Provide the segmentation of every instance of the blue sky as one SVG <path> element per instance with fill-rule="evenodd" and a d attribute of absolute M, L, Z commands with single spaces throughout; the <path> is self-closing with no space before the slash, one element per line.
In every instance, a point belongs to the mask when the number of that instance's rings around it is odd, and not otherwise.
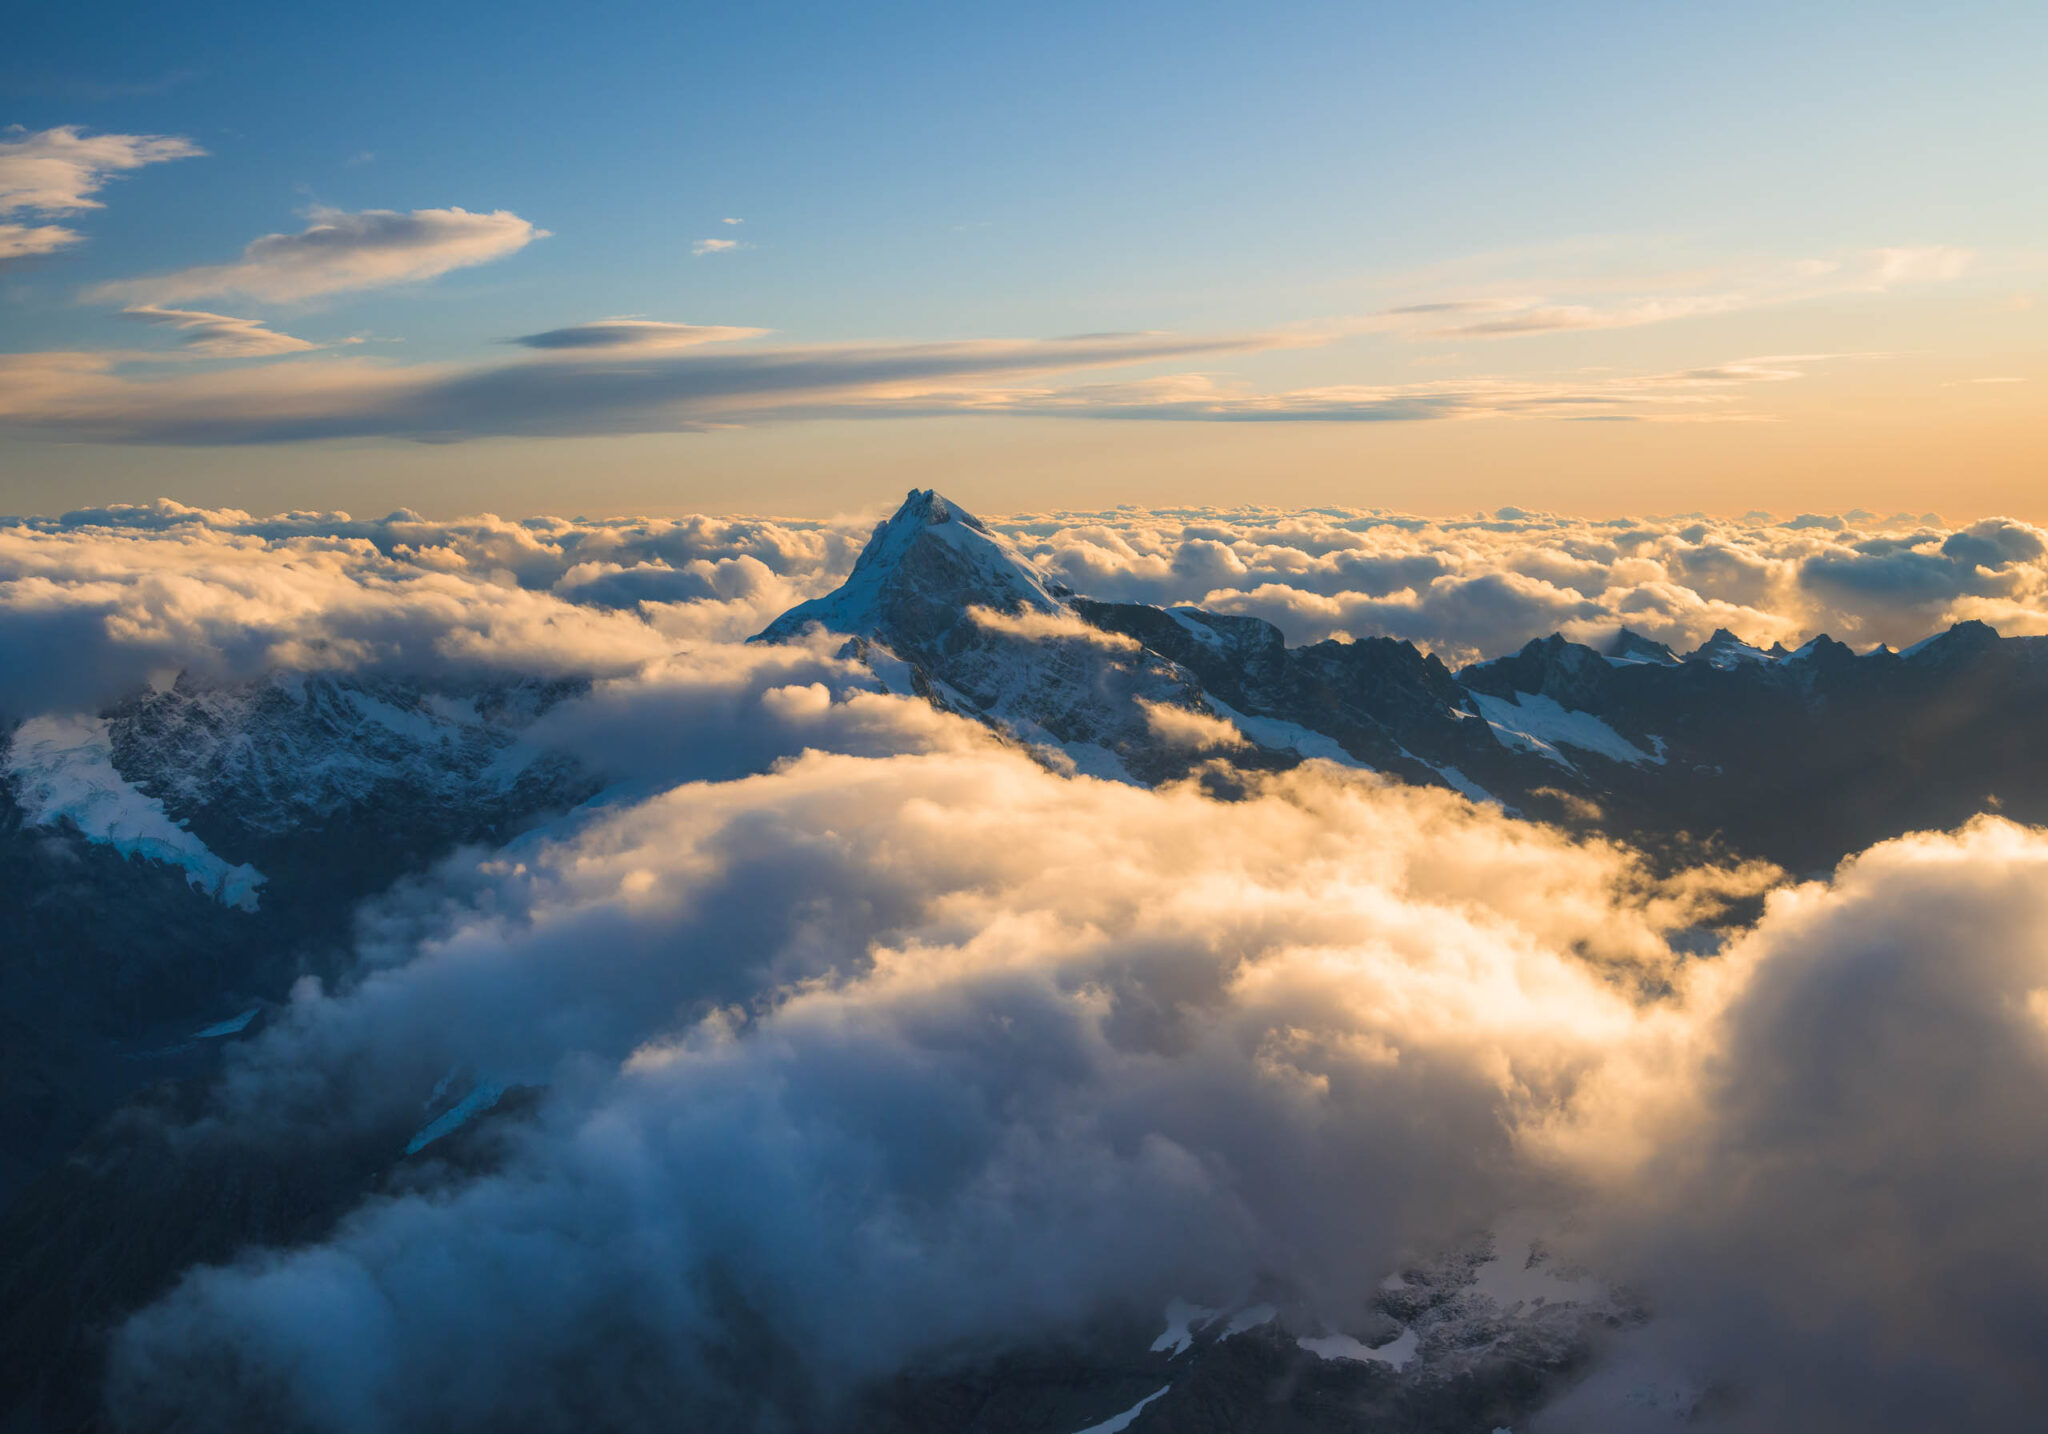
<path fill-rule="evenodd" d="M 1845 424 L 1925 391 L 1932 425 L 1911 453 L 1983 452 L 1983 504 L 2020 503 L 2030 437 L 2019 390 L 2043 378 L 2038 310 L 2048 12 L 2039 6 L 1370 6 L 480 6 L 47 6 L 22 18 L 0 71 L 0 123 L 44 131 L 183 137 L 206 152 L 106 178 L 65 249 L 0 266 L 6 350 L 19 355 L 176 347 L 180 333 L 80 298 L 98 286 L 233 261 L 259 235 L 299 233 L 321 212 L 505 211 L 548 235 L 423 279 L 302 296 L 227 294 L 177 304 L 265 324 L 317 348 L 241 361 L 279 367 L 504 363 L 513 338 L 617 316 L 771 330 L 780 345 L 1029 339 L 1123 330 L 1294 338 L 1197 362 L 1137 363 L 1078 376 L 1091 384 L 1198 373 L 1240 395 L 1373 387 L 1378 404 L 1454 380 L 1584 385 L 1586 374 L 1665 375 L 1771 356 L 1853 353 L 1715 400 L 1716 416 L 1807 427 L 1798 438 L 1704 439 L 1723 470 L 1750 453 L 1774 482 L 1848 479 L 1870 462 Z M 617 500 L 742 508 L 756 494 L 814 507 L 857 506 L 865 495 L 786 478 L 853 445 L 875 466 L 978 462 L 1018 483 L 1064 446 L 1108 445 L 1122 464 L 1089 477 L 1091 494 L 1154 497 L 1190 443 L 1227 445 L 1247 485 L 1285 470 L 1302 502 L 1327 493 L 1337 463 L 1392 454 L 1415 498 L 1471 487 L 1476 443 L 1512 476 L 1617 463 L 1588 444 L 1631 444 L 1714 507 L 1729 479 L 1695 469 L 1678 433 L 1598 440 L 1517 414 L 1483 439 L 1403 433 L 1316 416 L 1221 439 L 1167 431 L 1219 426 L 1155 415 L 1112 437 L 1080 417 L 961 417 L 897 399 L 889 412 L 849 423 L 844 405 L 728 414 L 754 441 L 662 432 L 643 418 L 560 437 L 463 434 L 498 455 L 521 504 L 544 506 L 530 447 L 622 475 Z M 342 505 L 366 444 L 437 507 L 434 461 L 448 464 L 448 500 L 490 497 L 477 454 L 431 460 L 405 432 L 195 446 L 145 423 L 62 431 L 39 410 L 8 428 L 0 509 L 47 507 L 81 483 L 127 494 L 150 476 L 261 489 L 267 462 L 281 495 Z M 2011 378 L 1997 411 L 1951 413 L 1937 386 Z M 1522 330 L 1480 336 L 1390 309 L 1514 317 Z M 1511 500 L 1581 507 L 1614 501 L 1567 481 Z M 191 385 L 222 367 L 187 356 L 172 378 Z M 1202 475 L 1203 499 L 1228 498 L 1229 467 Z M 1816 424 L 1845 439 L 1830 469 Z"/>

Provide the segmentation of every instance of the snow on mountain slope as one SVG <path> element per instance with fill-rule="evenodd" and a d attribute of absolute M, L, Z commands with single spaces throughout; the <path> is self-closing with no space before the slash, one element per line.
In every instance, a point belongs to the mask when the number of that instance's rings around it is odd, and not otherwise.
<path fill-rule="evenodd" d="M 1380 1346 L 1370 1347 L 1350 1335 L 1303 1336 L 1296 1339 L 1297 1346 L 1323 1359 L 1346 1359 L 1362 1363 L 1383 1363 L 1397 1371 L 1403 1370 L 1415 1356 L 1420 1342 L 1418 1332 L 1410 1326 L 1395 1339 Z"/>
<path fill-rule="evenodd" d="M 1080 1434 L 1119 1434 L 1130 1426 L 1148 1407 L 1169 1392 L 1170 1386 L 1162 1386 L 1159 1390 L 1145 1397 L 1129 1408 L 1110 1418 L 1081 1431 Z"/>
<path fill-rule="evenodd" d="M 1192 675 L 1133 639 L 1104 631 L 1085 622 L 1015 546 L 934 491 L 913 491 L 895 515 L 878 526 L 846 582 L 831 594 L 793 607 L 756 637 L 757 642 L 791 639 L 815 623 L 858 640 L 860 654 L 871 666 L 897 659 L 911 666 L 910 686 L 941 707 L 981 719 L 1063 769 L 1115 780 L 1155 781 L 1187 771 L 1199 749 L 1161 735 L 1160 709 L 1178 709 L 1229 734 Z"/>
<path fill-rule="evenodd" d="M 217 686 L 180 681 L 169 690 L 138 695 L 107 714 L 113 759 L 120 770 L 175 811 L 212 810 L 250 832 L 271 835 L 294 831 L 385 793 L 451 808 L 505 802 L 519 789 L 559 783 L 561 763 L 519 736 L 528 723 L 572 689 L 560 683 L 519 682 L 456 695 L 428 690 L 415 683 L 282 673 L 251 683 Z"/>
<path fill-rule="evenodd" d="M 1627 764 L 1663 763 L 1663 758 L 1639 748 L 1594 714 L 1565 708 L 1554 699 L 1543 695 L 1517 692 L 1511 700 L 1474 691 L 1472 700 L 1503 742 L 1570 768 L 1575 765 L 1557 749 L 1562 746 L 1596 754 Z"/>
<path fill-rule="evenodd" d="M 813 623 L 847 635 L 878 636 L 911 620 L 958 619 L 975 603 L 1007 613 L 1023 608 L 1051 614 L 1063 606 L 1031 561 L 1005 537 L 989 530 L 979 519 L 932 490 L 912 490 L 896 514 L 876 528 L 845 583 L 831 593 L 792 607 L 759 635 L 762 640 L 793 637 Z"/>
<path fill-rule="evenodd" d="M 1745 664 L 1768 663 L 1777 661 L 1784 655 L 1782 650 L 1763 650 L 1743 641 L 1726 628 L 1716 629 L 1706 643 L 1685 658 L 1689 662 L 1703 662 L 1720 669 L 1729 670 Z"/>
<path fill-rule="evenodd" d="M 411 1139 L 404 1150 L 407 1155 L 415 1154 L 437 1141 L 453 1133 L 472 1120 L 494 1108 L 505 1094 L 505 1086 L 484 1078 L 450 1108 L 421 1128 Z"/>
<path fill-rule="evenodd" d="M 14 731 L 6 765 L 24 811 L 35 824 L 50 826 L 69 820 L 87 840 L 113 847 L 118 852 L 183 868 L 191 885 L 225 905 L 252 912 L 258 908 L 257 890 L 266 878 L 251 865 L 228 863 L 167 814 L 161 801 L 138 790 L 115 769 L 108 721 L 100 716 L 42 716 L 25 721 Z"/>

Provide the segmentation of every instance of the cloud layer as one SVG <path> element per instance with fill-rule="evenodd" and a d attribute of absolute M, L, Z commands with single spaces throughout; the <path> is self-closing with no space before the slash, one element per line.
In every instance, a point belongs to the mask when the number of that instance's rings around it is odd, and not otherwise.
<path fill-rule="evenodd" d="M 702 346 L 753 331 L 611 320 L 529 336 L 535 355 L 509 363 L 393 366 L 353 360 L 142 377 L 122 370 L 123 354 L 0 355 L 0 425 L 25 432 L 102 441 L 222 444 L 375 436 L 447 441 L 486 436 L 681 431 L 767 419 L 921 412 L 942 401 L 948 412 L 969 412 L 974 405 L 932 397 L 972 384 L 1271 348 L 1300 341 L 1294 335 L 1109 334 L 1050 340 L 976 340 L 916 343 Z M 191 285 L 179 280 L 102 286 L 99 297 L 161 303 L 215 290 L 211 278 Z"/>
<path fill-rule="evenodd" d="M 865 523 L 732 518 L 430 521 L 402 511 L 378 520 L 309 512 L 264 517 L 164 502 L 0 523 L 0 697 L 15 705 L 55 691 L 110 695 L 185 664 L 214 677 L 249 676 L 273 666 L 519 669 L 601 676 L 665 655 L 681 639 L 740 639 L 843 578 L 866 535 Z M 1755 644 L 1795 646 L 1822 631 L 1854 644 L 1904 646 L 1962 619 L 1981 619 L 2011 635 L 2048 632 L 2048 533 L 2008 519 L 1949 526 L 1930 516 L 1718 519 L 1691 516 L 1592 521 L 1511 510 L 1459 520 L 1337 509 L 1306 511 L 1125 510 L 1017 516 L 997 523 L 1055 579 L 1088 596 L 1252 614 L 1276 623 L 1295 644 L 1337 635 L 1406 637 L 1455 665 L 1508 652 L 1554 631 L 1597 644 L 1624 626 L 1687 651 L 1724 626 Z"/>

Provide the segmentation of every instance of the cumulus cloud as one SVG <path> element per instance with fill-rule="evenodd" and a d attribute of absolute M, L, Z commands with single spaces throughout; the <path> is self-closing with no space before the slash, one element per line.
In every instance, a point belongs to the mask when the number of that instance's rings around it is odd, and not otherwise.
<path fill-rule="evenodd" d="M 2048 834 L 1985 817 L 1953 836 L 1919 835 L 1882 845 L 1847 864 L 1833 882 L 1774 894 L 1763 922 L 1712 969 L 1700 1044 L 1651 1157 L 1610 1194 L 1605 1235 L 1668 1320 L 1655 1337 L 1666 1351 L 1682 1348 L 1699 1376 L 1726 1379 L 1740 1403 L 1723 1422 L 1746 1428 L 1845 1430 L 2027 1426 L 2047 1393 L 2037 1317 L 2048 1300 L 2048 1253 L 2028 1194 L 2048 1175 L 2048 1147 L 2030 1113 L 2048 1079 Z M 1548 1428 L 1575 1428 L 1567 1410 Z"/>
<path fill-rule="evenodd" d="M 598 676 L 630 671 L 686 641 L 739 640 L 842 579 L 868 534 L 863 520 L 472 518 L 433 522 L 405 512 L 367 520 L 329 512 L 269 515 L 192 508 L 168 501 L 0 523 L 0 671 L 0 708 L 53 691 L 105 700 L 167 671 L 246 677 L 281 665 L 421 671 L 437 663 Z M 1295 644 L 1339 635 L 1407 638 L 1454 665 L 1506 653 L 1552 632 L 1599 644 L 1624 625 L 1685 652 L 1725 626 L 1755 644 L 1796 646 L 1822 631 L 1857 645 L 1905 645 L 1969 617 L 2013 634 L 2048 633 L 2048 533 L 2010 518 L 1950 526 L 1909 518 L 1646 518 L 1592 521 L 1516 510 L 1459 520 L 1335 508 L 1307 512 L 1191 510 L 1021 515 L 994 522 L 1053 579 L 1096 599 L 1194 605 L 1269 619 Z M 1117 643 L 1126 639 L 1043 616 L 982 613 L 983 623 L 1032 626 L 1031 638 Z"/>
<path fill-rule="evenodd" d="M 738 241 L 724 238 L 707 238 L 696 241 L 692 246 L 692 254 L 702 256 L 730 251 L 740 247 Z"/>
<path fill-rule="evenodd" d="M 513 254 L 549 232 L 506 210 L 475 214 L 460 208 L 410 211 L 371 210 L 355 213 L 329 209 L 314 209 L 310 226 L 296 234 L 271 234 L 252 241 L 236 263 L 197 267 L 152 277 L 103 283 L 87 290 L 85 298 L 98 302 L 162 305 L 215 296 L 238 295 L 268 302 L 293 302 L 339 293 L 420 281 Z"/>
<path fill-rule="evenodd" d="M 732 1427 L 803 1418 L 861 1379 L 1033 1346 L 1107 1310 L 1149 1311 L 1176 1295 L 1224 1305 L 1276 1287 L 1296 1319 L 1347 1318 L 1400 1262 L 1533 1202 L 1582 1212 L 1570 1256 L 1648 1295 L 1651 1324 L 1620 1345 L 1737 1392 L 1700 1426 L 1880 1430 L 2019 1422 L 2041 1395 L 2034 1307 L 2048 1283 L 2032 1198 L 2048 1156 L 2023 1134 L 2045 1090 L 2043 836 L 1999 823 L 1881 846 L 1829 883 L 1787 891 L 1721 956 L 1684 959 L 1668 937 L 1737 874 L 1660 885 L 1617 849 L 1575 843 L 1459 801 L 1321 767 L 1265 781 L 1242 803 L 1060 777 L 967 741 L 920 755 L 856 757 L 820 751 L 761 776 L 686 784 L 450 879 L 444 905 L 383 912 L 366 979 L 345 993 L 308 990 L 231 1077 L 216 1119 L 322 1128 L 407 1116 L 438 1071 L 474 1070 L 544 1088 L 536 1114 L 502 1128 L 488 1174 L 442 1170 L 420 1189 L 368 1203 L 326 1240 L 195 1272 L 116 1341 L 115 1405 L 134 1419 L 235 1417 L 336 1429 L 656 1424 L 679 1400 Z M 766 721 L 824 717 L 832 695 L 784 684 L 761 693 Z M 772 1358 L 772 1389 L 733 1372 Z"/>
<path fill-rule="evenodd" d="M 549 519 L 512 522 L 489 516 L 437 524 L 404 512 L 361 522 L 343 514 L 297 513 L 267 518 L 163 503 L 80 512 L 57 519 L 0 523 L 0 713 L 92 707 L 183 671 L 204 680 L 243 680 L 277 670 L 605 677 L 667 658 L 681 642 L 744 638 L 794 602 L 823 590 L 849 565 L 864 535 L 856 527 L 701 518 L 578 523 Z"/>
<path fill-rule="evenodd" d="M 127 316 L 178 331 L 183 346 L 201 356 L 227 358 L 262 357 L 313 350 L 317 345 L 271 329 L 261 321 L 192 310 L 183 310 L 138 304 L 122 311 Z"/>
<path fill-rule="evenodd" d="M 1235 748 L 1249 745 L 1248 740 L 1235 724 L 1199 711 L 1140 699 L 1148 727 L 1159 738 L 1170 746 L 1202 750 Z"/>
<path fill-rule="evenodd" d="M 1724 627 L 1763 647 L 1777 640 L 1793 647 L 1823 632 L 1857 645 L 1906 645 L 1967 617 L 1981 619 L 2014 636 L 2048 632 L 2048 563 L 2036 550 L 2048 537 L 2034 526 L 1999 517 L 1953 529 L 1918 517 L 1811 515 L 1780 524 L 1761 514 L 1738 520 L 1691 516 L 1597 521 L 1512 510 L 1460 520 L 1329 508 L 1317 512 L 1237 511 L 1068 513 L 1017 517 L 1002 526 L 1058 580 L 1089 596 L 1244 613 L 1274 622 L 1296 643 L 1338 635 L 1407 637 L 1455 665 L 1508 652 L 1553 631 L 1596 645 L 1626 626 L 1685 652 Z"/>
<path fill-rule="evenodd" d="M 961 1350 L 994 1351 L 1067 1327 L 1107 1303 L 1146 1310 L 1173 1295 L 1241 1299 L 1260 1275 L 1284 1277 L 1306 1300 L 1357 1301 L 1409 1246 L 1447 1238 L 1543 1178 L 1515 1167 L 1515 1119 L 1553 1106 L 1642 1020 L 1602 965 L 1667 968 L 1662 928 L 1683 909 L 1620 854 L 1491 817 L 1460 801 L 1324 771 L 1280 780 L 1238 805 L 1050 775 L 1019 757 L 982 749 L 874 759 L 817 753 L 761 777 L 675 788 L 550 847 L 478 871 L 456 908 L 421 916 L 425 947 L 388 917 L 379 969 L 349 996 L 306 994 L 226 1099 L 258 1115 L 311 1070 L 408 1071 L 429 1083 L 444 1062 L 547 1084 L 546 1109 L 498 1175 L 364 1210 L 330 1243 L 196 1276 L 123 1338 L 120 1394 L 205 1412 L 216 1391 L 273 1391 L 302 1418 L 333 1390 L 354 1391 L 325 1417 L 336 1427 L 488 1423 L 514 1410 L 595 1408 L 620 1326 L 669 1350 L 647 1407 L 614 1404 L 606 1422 L 644 1422 L 670 1397 L 715 1405 L 727 1394 L 707 1354 L 723 1328 L 704 1281 L 714 1269 L 789 1357 L 776 1378 L 785 1399 Z M 474 1372 L 456 1387 L 427 1374 L 449 1366 Z"/>
<path fill-rule="evenodd" d="M 150 164 L 203 155 L 205 151 L 182 137 L 122 134 L 87 134 L 78 126 L 62 126 L 32 133 L 15 125 L 0 140 L 0 221 L 17 214 L 62 215 L 104 207 L 94 196 L 115 176 Z M 0 262 L 54 251 L 80 241 L 82 236 L 67 226 L 0 222 Z"/>

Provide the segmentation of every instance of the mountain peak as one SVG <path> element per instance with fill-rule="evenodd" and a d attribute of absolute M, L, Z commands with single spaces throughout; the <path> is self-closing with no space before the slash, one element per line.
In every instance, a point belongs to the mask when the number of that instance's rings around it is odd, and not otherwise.
<path fill-rule="evenodd" d="M 1678 659 L 1668 646 L 1624 626 L 1617 630 L 1602 655 L 1615 665 L 1653 664 L 1660 665 L 1677 665 Z"/>
<path fill-rule="evenodd" d="M 1899 656 L 1909 659 L 1935 655 L 1945 659 L 1958 655 L 1973 654 L 1995 646 L 2001 640 L 1998 631 L 1980 620 L 1967 619 L 1953 624 L 1949 629 L 1924 639 L 1903 650 Z"/>
<path fill-rule="evenodd" d="M 934 489 L 911 489 L 895 514 L 878 527 L 877 536 L 888 530 L 903 528 L 913 529 L 940 525 L 952 521 L 958 521 L 979 532 L 986 533 L 988 529 L 977 517 L 954 504 Z"/>
<path fill-rule="evenodd" d="M 898 650 L 915 650 L 937 639 L 972 606 L 1012 612 L 1021 607 L 1052 613 L 1063 606 L 1030 558 L 972 514 L 932 489 L 911 490 L 893 516 L 878 524 L 845 582 L 836 591 L 793 607 L 757 636 L 763 640 L 789 639 L 816 622 L 830 631 L 875 638 Z"/>
<path fill-rule="evenodd" d="M 1728 669 L 1747 663 L 1767 663 L 1776 660 L 1773 654 L 1744 641 L 1726 627 L 1716 629 L 1705 644 L 1687 656 L 1685 660 L 1692 662 L 1705 662 L 1717 668 Z"/>

